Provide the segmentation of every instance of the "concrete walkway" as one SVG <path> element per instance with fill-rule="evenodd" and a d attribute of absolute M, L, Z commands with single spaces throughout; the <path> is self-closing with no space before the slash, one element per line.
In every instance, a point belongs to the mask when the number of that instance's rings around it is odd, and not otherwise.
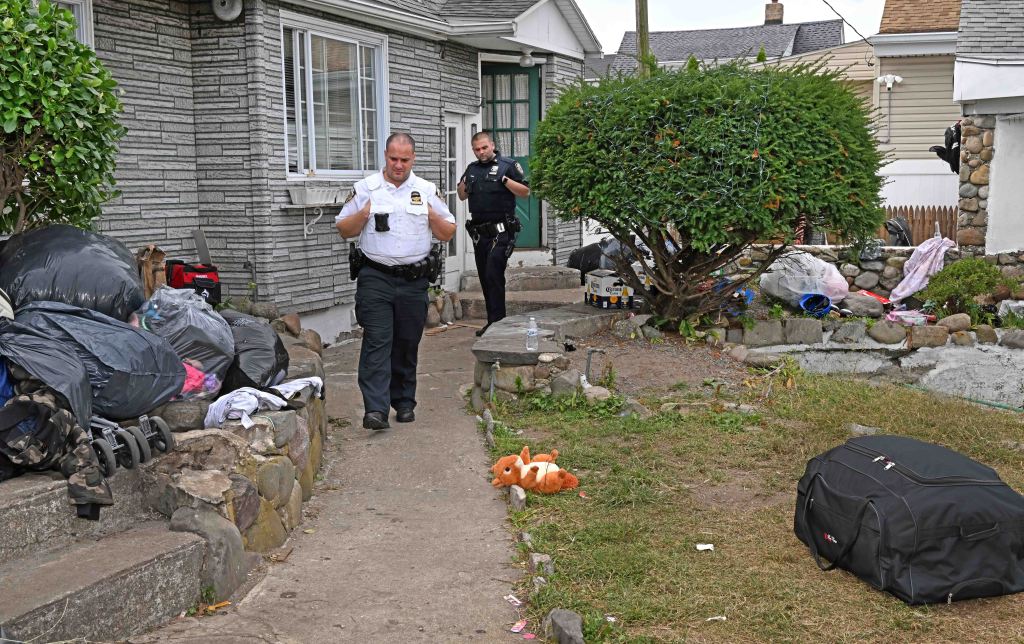
<path fill-rule="evenodd" d="M 519 572 L 513 565 L 514 552 L 503 501 L 491 486 L 488 457 L 472 416 L 467 415 L 457 389 L 473 382 L 473 329 L 456 327 L 442 334 L 424 337 L 420 351 L 417 420 L 411 424 L 392 423 L 392 430 L 373 435 L 361 428 L 362 407 L 355 376 L 359 342 L 325 351 L 329 417 L 347 422 L 345 427 L 332 426 L 325 452 L 325 471 L 292 539 L 293 551 L 283 563 L 272 563 L 267 574 L 241 602 L 221 615 L 179 620 L 132 642 L 459 642 L 499 642 L 518 638 L 507 631 L 517 616 L 504 598 Z"/>

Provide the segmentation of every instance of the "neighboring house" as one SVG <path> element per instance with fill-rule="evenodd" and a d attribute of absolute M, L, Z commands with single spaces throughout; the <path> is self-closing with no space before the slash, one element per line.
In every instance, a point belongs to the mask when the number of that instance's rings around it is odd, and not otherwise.
<path fill-rule="evenodd" d="M 882 192 L 886 206 L 955 206 L 957 178 L 947 163 L 928 150 L 932 145 L 943 145 L 943 131 L 960 117 L 960 107 L 952 100 L 953 70 L 960 13 L 960 0 L 886 0 L 878 34 L 870 38 L 878 62 L 874 104 L 878 107 L 878 136 L 881 147 L 892 160 L 881 172 L 889 179 Z"/>
<path fill-rule="evenodd" d="M 774 0 L 766 5 L 765 24 L 751 27 L 680 31 L 654 32 L 649 33 L 651 51 L 662 68 L 673 69 L 685 66 L 692 56 L 705 63 L 743 58 L 754 60 L 762 47 L 770 61 L 786 60 L 804 55 L 812 59 L 827 55 L 834 49 L 843 47 L 844 39 L 842 20 L 835 20 L 788 24 L 783 24 L 783 4 Z M 595 80 L 604 75 L 633 74 L 637 67 L 637 45 L 635 32 L 625 32 L 617 53 L 598 61 L 588 61 L 588 78 Z M 583 244 L 594 243 L 609 234 L 598 222 L 588 221 L 585 227 Z M 856 58 L 860 55 L 862 48 L 857 46 L 849 53 Z"/>
<path fill-rule="evenodd" d="M 471 157 L 469 137 L 481 128 L 494 130 L 499 150 L 529 166 L 533 132 L 547 105 L 557 98 L 560 86 L 582 76 L 584 56 L 599 53 L 601 48 L 574 0 L 510 0 L 492 4 L 455 0 L 67 0 L 80 19 L 80 37 L 92 46 L 123 89 L 125 137 L 121 142 L 116 179 L 122 196 L 106 204 L 97 227 L 135 248 L 154 242 L 176 257 L 194 257 L 190 230 L 203 230 L 231 297 L 245 296 L 249 282 L 258 285 L 257 297 L 304 314 L 304 321 L 329 340 L 350 327 L 355 287 L 348 275 L 348 245 L 337 235 L 332 222 L 353 182 L 382 166 L 384 140 L 390 131 L 410 132 L 418 141 L 417 173 L 436 184 L 463 223 L 466 205 L 455 197 L 455 184 Z M 519 213 L 526 223 L 520 244 L 528 248 L 512 260 L 565 263 L 569 252 L 580 245 L 581 223 L 557 221 L 536 199 L 521 200 Z M 461 231 L 450 245 L 445 284 L 455 287 L 462 269 L 473 266 L 467 235 Z M 223 14 L 237 3 L 241 15 L 219 19 L 212 8 Z"/>
<path fill-rule="evenodd" d="M 763 47 L 769 60 L 824 50 L 844 44 L 843 24 L 841 19 L 803 23 L 783 24 L 783 4 L 774 0 L 766 6 L 765 24 L 751 27 L 679 31 L 651 32 L 649 36 L 651 52 L 662 68 L 671 69 L 685 66 L 691 57 L 707 63 L 743 58 L 754 59 Z M 637 51 L 636 32 L 626 32 L 610 67 L 610 73 L 633 73 L 637 66 Z"/>
<path fill-rule="evenodd" d="M 958 240 L 962 249 L 978 254 L 999 255 L 999 262 L 1005 273 L 1020 276 L 1022 272 L 1016 261 L 1024 247 L 1024 101 L 1024 0 L 963 0 L 959 23 L 959 35 L 956 50 L 954 97 L 963 113 L 961 169 L 959 180 L 959 193 L 960 225 Z"/>
<path fill-rule="evenodd" d="M 869 106 L 874 106 L 876 88 L 877 64 L 870 41 L 862 40 L 808 53 L 792 55 L 777 60 L 778 65 L 793 65 L 805 63 L 814 63 L 821 59 L 826 59 L 825 68 L 840 71 L 844 80 L 849 83 L 856 93 L 864 99 Z"/>

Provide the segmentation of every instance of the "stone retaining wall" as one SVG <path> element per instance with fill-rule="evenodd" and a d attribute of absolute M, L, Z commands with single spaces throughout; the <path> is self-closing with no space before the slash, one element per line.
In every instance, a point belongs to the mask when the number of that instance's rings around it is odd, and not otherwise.
<path fill-rule="evenodd" d="M 244 580 L 249 568 L 246 552 L 268 553 L 283 545 L 290 533 L 302 520 L 302 503 L 311 499 L 315 478 L 322 465 L 327 422 L 324 400 L 313 395 L 312 387 L 299 393 L 294 410 L 256 412 L 251 418 L 253 425 L 247 428 L 239 421 L 228 421 L 220 428 L 203 428 L 209 401 L 181 401 L 169 403 L 153 413 L 169 420 L 177 443 L 175 450 L 143 466 L 143 493 L 148 507 L 171 519 L 171 530 L 195 532 L 207 539 L 209 546 L 202 584 L 213 587 L 218 599 L 226 599 Z M 287 380 L 311 376 L 324 377 L 319 336 L 301 329 L 296 318 L 275 319 L 275 326 L 287 331 L 281 334 L 290 358 Z"/>

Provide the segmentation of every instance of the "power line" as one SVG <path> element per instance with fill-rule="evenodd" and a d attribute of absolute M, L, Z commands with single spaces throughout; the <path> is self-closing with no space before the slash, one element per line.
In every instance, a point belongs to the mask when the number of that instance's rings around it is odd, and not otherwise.
<path fill-rule="evenodd" d="M 843 15 L 838 12 L 828 0 L 822 0 L 835 14 L 859 36 L 860 36 L 862 40 L 866 41 L 869 39 L 859 32 L 854 25 L 847 20 Z"/>

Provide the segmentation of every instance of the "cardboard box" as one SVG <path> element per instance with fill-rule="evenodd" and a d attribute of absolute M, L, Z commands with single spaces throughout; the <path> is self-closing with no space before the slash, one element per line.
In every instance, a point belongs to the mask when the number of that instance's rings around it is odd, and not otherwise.
<path fill-rule="evenodd" d="M 632 308 L 634 303 L 632 289 L 622 281 L 616 272 L 606 269 L 597 269 L 587 273 L 587 287 L 585 297 L 585 303 L 600 308 Z"/>

